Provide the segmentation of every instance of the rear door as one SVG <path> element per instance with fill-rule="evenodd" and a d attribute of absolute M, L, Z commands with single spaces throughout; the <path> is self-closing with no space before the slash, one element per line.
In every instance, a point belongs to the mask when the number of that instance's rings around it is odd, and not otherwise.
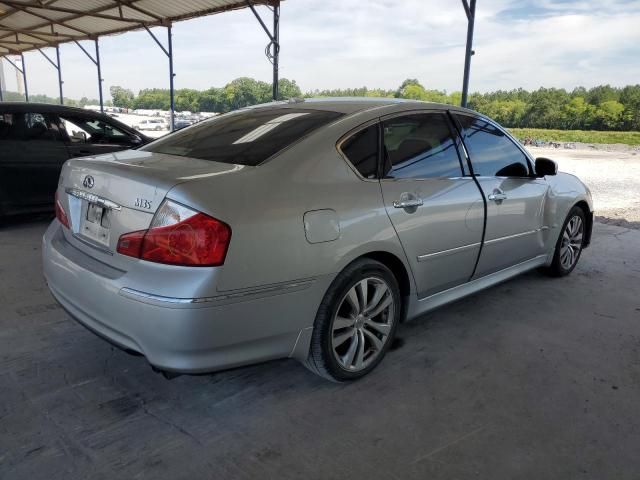
<path fill-rule="evenodd" d="M 473 171 L 486 197 L 487 211 L 487 220 L 484 244 L 474 277 L 480 277 L 522 262 L 543 253 L 545 236 L 549 226 L 543 224 L 544 203 L 548 186 L 545 180 L 534 177 L 531 163 L 524 151 L 498 126 L 483 118 L 462 114 L 455 114 L 463 135 L 463 140 L 469 154 Z"/>
<path fill-rule="evenodd" d="M 2 122 L 2 133 L 0 157 L 0 187 L 5 207 L 14 210 L 41 208 L 47 206 L 53 208 L 54 196 L 62 164 L 68 159 L 68 153 L 55 117 L 47 113 L 7 111 L 0 115 Z"/>
<path fill-rule="evenodd" d="M 472 176 L 466 172 L 459 155 L 456 135 L 445 111 L 423 112 L 395 116 L 382 119 L 382 140 L 383 166 L 380 183 L 387 212 L 396 230 L 414 273 L 419 297 L 424 297 L 464 283 L 470 279 L 477 260 L 482 238 L 484 208 L 481 194 Z"/>

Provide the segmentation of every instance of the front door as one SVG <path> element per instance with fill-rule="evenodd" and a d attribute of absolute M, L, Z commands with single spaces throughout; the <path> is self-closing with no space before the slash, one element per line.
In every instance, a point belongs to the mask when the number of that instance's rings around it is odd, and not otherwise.
<path fill-rule="evenodd" d="M 482 118 L 465 115 L 456 115 L 461 124 L 464 142 L 469 154 L 473 170 L 486 198 L 487 212 L 486 232 L 483 247 L 475 274 L 476 278 L 495 272 L 530 259 L 544 252 L 545 239 L 548 234 L 549 225 L 544 225 L 544 207 L 548 186 L 545 180 L 534 177 L 531 163 L 521 148 L 515 144 L 505 132 L 495 125 Z"/>
<path fill-rule="evenodd" d="M 469 280 L 477 260 L 482 238 L 484 207 L 480 191 L 470 175 L 466 175 L 459 157 L 456 141 L 446 113 L 440 112 L 423 112 L 384 119 L 382 123 L 383 139 L 383 167 L 381 186 L 387 212 L 396 230 L 414 274 L 420 298 L 457 286 Z"/>

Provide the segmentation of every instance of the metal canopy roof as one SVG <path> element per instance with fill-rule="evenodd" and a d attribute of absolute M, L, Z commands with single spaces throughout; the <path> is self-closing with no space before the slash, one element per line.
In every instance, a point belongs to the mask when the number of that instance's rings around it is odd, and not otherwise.
<path fill-rule="evenodd" d="M 0 56 L 19 53 L 77 40 L 94 39 L 100 36 L 118 33 L 160 25 L 167 26 L 176 21 L 249 7 L 249 2 L 245 0 L 0 0 Z M 251 0 L 254 5 L 276 5 L 278 0 Z"/>

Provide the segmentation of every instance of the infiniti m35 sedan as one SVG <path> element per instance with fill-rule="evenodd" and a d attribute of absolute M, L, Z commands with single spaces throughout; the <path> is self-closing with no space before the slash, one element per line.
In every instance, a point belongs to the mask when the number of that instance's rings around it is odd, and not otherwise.
<path fill-rule="evenodd" d="M 53 295 L 73 318 L 100 336 L 126 350 L 143 354 L 155 369 L 173 374 L 206 372 L 284 357 L 296 358 L 313 371 L 335 381 L 353 380 L 367 374 L 382 360 L 400 322 L 537 267 L 556 277 L 571 273 L 590 240 L 593 219 L 591 193 L 576 177 L 558 172 L 555 162 L 544 158 L 533 159 L 504 129 L 488 118 L 466 109 L 445 105 L 387 99 L 326 99 L 278 102 L 231 112 L 169 135 L 138 149 L 68 160 L 62 170 L 55 200 L 56 216 L 43 238 L 44 274 Z"/>

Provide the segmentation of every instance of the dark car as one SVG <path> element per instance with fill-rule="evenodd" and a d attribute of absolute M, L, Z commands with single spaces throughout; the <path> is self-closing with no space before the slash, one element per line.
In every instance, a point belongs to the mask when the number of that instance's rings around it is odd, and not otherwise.
<path fill-rule="evenodd" d="M 14 214 L 53 210 L 54 197 L 62 164 L 69 158 L 100 154 L 137 147 L 149 142 L 149 138 L 107 115 L 84 109 L 47 104 L 2 102 L 0 106 L 0 217 Z"/>

